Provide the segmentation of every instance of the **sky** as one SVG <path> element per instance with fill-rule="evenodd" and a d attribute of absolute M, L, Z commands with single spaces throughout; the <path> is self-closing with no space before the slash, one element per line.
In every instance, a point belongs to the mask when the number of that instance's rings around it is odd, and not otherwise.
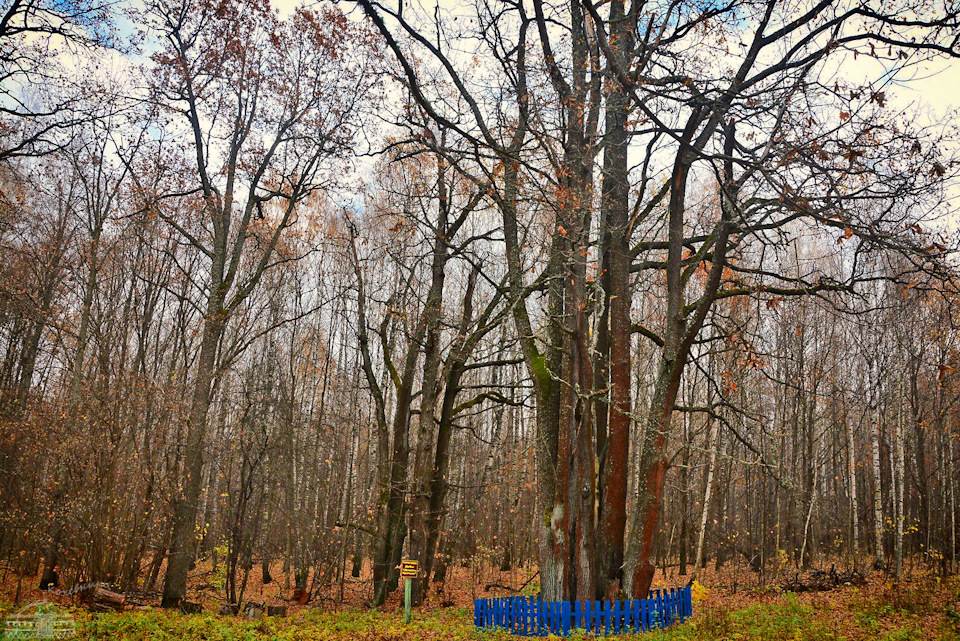
<path fill-rule="evenodd" d="M 942 121 L 950 116 L 954 123 L 960 124 L 960 60 L 949 61 L 941 59 L 929 64 L 924 68 L 914 68 L 901 73 L 896 83 L 884 87 L 890 108 L 912 111 L 918 108 L 918 118 L 932 122 Z M 875 80 L 883 75 L 884 70 L 880 62 L 867 56 L 854 57 L 848 54 L 844 58 L 835 60 L 831 71 L 852 81 Z M 123 76 L 131 61 L 116 51 L 101 57 L 101 72 Z M 285 18 L 291 15 L 296 7 L 303 4 L 305 0 L 273 0 L 272 4 L 281 17 Z M 472 6 L 472 0 L 439 0 L 441 8 L 451 10 Z M 121 20 L 119 26 L 122 36 L 129 36 L 133 26 L 126 20 Z M 360 17 L 360 10 L 355 6 L 343 6 L 355 16 Z M 430 0 L 423 0 L 421 6 L 432 7 L 434 2 Z M 767 31 L 775 30 L 779 25 L 771 24 Z M 390 5 L 398 0 L 383 0 Z M 315 3 L 315 0 L 307 0 L 306 4 Z M 403 0 L 409 2 L 417 0 Z"/>
<path fill-rule="evenodd" d="M 889 108 L 902 111 L 915 119 L 915 123 L 921 126 L 931 123 L 951 122 L 956 126 L 960 126 L 960 59 L 948 60 L 940 58 L 920 66 L 904 69 L 899 72 L 894 82 L 889 82 L 883 86 Z M 834 74 L 856 84 L 870 83 L 877 88 L 886 71 L 882 62 L 866 55 L 854 56 L 851 52 L 841 56 L 834 56 L 823 71 L 831 78 Z M 441 9 L 453 11 L 472 5 L 474 0 L 383 0 L 387 6 L 395 6 L 398 1 L 431 9 L 438 1 Z M 304 0 L 273 0 L 272 4 L 283 18 L 290 15 Z M 960 216 L 948 214 L 942 221 L 947 222 L 947 227 L 960 228 Z M 360 11 L 354 4 L 348 8 L 344 2 L 344 9 L 359 17 Z M 768 34 L 782 25 L 771 23 L 767 29 Z M 952 193 L 950 200 L 957 201 L 960 193 Z M 787 18 L 793 16 L 786 7 L 789 3 L 784 3 Z M 960 185 L 956 185 L 949 191 L 958 192 Z"/>
<path fill-rule="evenodd" d="M 944 117 L 949 111 L 960 109 L 960 60 L 950 61 L 941 60 L 922 73 L 918 73 L 905 85 L 891 91 L 890 98 L 895 105 L 902 106 L 912 103 L 922 102 L 928 104 L 936 118 Z M 290 15 L 297 6 L 303 4 L 303 0 L 273 0 L 272 4 L 283 17 Z M 443 8 L 454 9 L 467 3 L 460 0 L 440 0 L 439 4 Z M 868 58 L 861 56 L 864 71 L 871 63 Z M 771 25 L 769 31 L 775 30 L 779 25 Z M 876 74 L 876 68 L 871 71 Z"/>

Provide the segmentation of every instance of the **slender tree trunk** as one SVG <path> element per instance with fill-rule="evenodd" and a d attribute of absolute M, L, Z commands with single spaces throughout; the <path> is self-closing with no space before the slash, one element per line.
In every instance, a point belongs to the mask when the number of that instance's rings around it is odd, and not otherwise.
<path fill-rule="evenodd" d="M 661 511 L 663 491 L 667 471 L 666 444 L 681 378 L 691 348 L 712 305 L 721 281 L 736 196 L 736 189 L 733 177 L 734 127 L 732 121 L 728 124 L 725 137 L 724 189 L 721 195 L 721 219 L 717 225 L 712 264 L 707 277 L 701 299 L 692 313 L 685 311 L 683 267 L 685 197 L 688 174 L 695 156 L 693 148 L 689 144 L 700 122 L 700 110 L 695 110 L 686 124 L 672 174 L 668 219 L 667 280 L 667 307 L 664 340 L 658 372 L 647 416 L 645 450 L 641 465 L 641 474 L 647 484 L 640 503 L 642 513 L 639 552 L 633 568 L 632 595 L 636 598 L 645 598 L 652 582 L 655 569 L 650 560 Z"/>
<path fill-rule="evenodd" d="M 472 320 L 473 298 L 478 271 L 473 271 L 469 277 L 463 303 L 463 310 L 458 343 L 451 349 L 450 363 L 447 369 L 438 427 L 435 455 L 429 483 L 429 503 L 427 517 L 427 536 L 426 547 L 423 553 L 422 590 L 426 591 L 436 557 L 448 486 L 447 477 L 449 473 L 450 453 L 454 422 L 456 415 L 456 401 L 460 388 L 461 377 L 464 375 L 467 356 L 472 349 L 472 343 L 480 337 L 476 334 L 467 340 L 466 333 Z"/>
<path fill-rule="evenodd" d="M 878 417 L 874 410 L 873 394 L 869 391 L 871 400 L 868 404 L 868 421 L 870 426 L 873 478 L 874 483 L 873 494 L 875 562 L 874 566 L 879 569 L 886 565 L 883 543 L 883 520 L 881 474 L 880 429 Z M 873 375 L 874 365 L 872 359 L 868 364 L 868 385 L 872 386 L 875 379 Z"/>
<path fill-rule="evenodd" d="M 919 384 L 919 372 L 915 367 L 910 374 L 911 416 L 910 415 L 916 445 L 915 452 L 916 485 L 920 499 L 919 512 L 920 513 L 918 537 L 923 544 L 923 556 L 927 557 L 929 553 L 931 532 L 930 493 L 927 465 L 926 438 L 924 421 L 921 412 Z"/>
<path fill-rule="evenodd" d="M 696 579 L 700 569 L 705 565 L 704 550 L 705 537 L 708 523 L 708 518 L 711 502 L 714 477 L 716 465 L 719 434 L 719 422 L 712 417 L 708 419 L 709 425 L 709 442 L 708 446 L 709 458 L 700 522 L 697 546 L 696 550 L 694 571 L 691 580 Z"/>
<path fill-rule="evenodd" d="M 800 561 L 801 567 L 807 567 L 808 563 L 807 558 L 807 549 L 812 519 L 815 507 L 816 492 L 815 492 L 817 480 L 819 476 L 820 466 L 818 465 L 814 468 L 813 477 L 813 483 L 814 491 L 809 498 L 806 517 L 804 523 L 803 535 L 800 553 Z"/>
<path fill-rule="evenodd" d="M 216 357 L 226 318 L 222 311 L 222 297 L 219 286 L 215 286 L 209 299 L 198 360 L 193 394 L 186 428 L 185 457 L 185 474 L 174 501 L 173 526 L 168 556 L 168 563 L 161 606 L 166 608 L 178 607 L 186 595 L 188 571 L 194 557 L 196 538 L 196 525 L 203 475 L 205 426 L 211 399 L 211 389 L 215 379 Z"/>
<path fill-rule="evenodd" d="M 950 542 L 950 571 L 956 571 L 957 563 L 957 510 L 955 489 L 956 485 L 956 481 L 954 463 L 953 435 L 949 428 L 949 421 L 946 435 L 947 443 L 947 452 L 946 465 L 947 469 L 946 478 L 946 482 L 948 486 L 950 508 L 947 515 L 949 520 Z"/>
<path fill-rule="evenodd" d="M 414 457 L 413 493 L 410 503 L 410 555 L 425 566 L 429 535 L 430 485 L 433 463 L 435 459 L 434 442 L 437 429 L 436 416 L 437 385 L 440 372 L 440 324 L 446 265 L 448 256 L 447 247 L 447 211 L 448 205 L 442 170 L 438 168 L 439 200 L 440 217 L 437 226 L 438 231 L 434 242 L 431 275 L 431 284 L 422 315 L 425 328 L 424 353 L 416 450 Z M 412 599 L 414 604 L 419 605 L 423 600 L 430 577 L 422 572 L 420 577 L 414 581 Z"/>
<path fill-rule="evenodd" d="M 851 516 L 852 536 L 851 547 L 855 567 L 859 559 L 859 520 L 858 515 L 856 461 L 853 423 L 850 418 L 845 416 L 843 420 L 845 421 L 846 425 L 848 453 L 849 477 L 849 487 L 851 506 Z"/>
<path fill-rule="evenodd" d="M 897 419 L 895 442 L 896 454 L 895 468 L 893 474 L 895 485 L 895 518 L 896 522 L 895 541 L 895 575 L 898 580 L 901 575 L 903 563 L 904 508 L 904 438 L 903 393 L 902 384 L 898 386 Z"/>

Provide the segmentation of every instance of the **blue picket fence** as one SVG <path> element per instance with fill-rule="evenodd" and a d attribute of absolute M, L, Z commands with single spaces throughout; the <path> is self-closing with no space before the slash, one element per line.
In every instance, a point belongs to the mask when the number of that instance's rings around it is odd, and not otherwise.
<path fill-rule="evenodd" d="M 576 630 L 602 635 L 642 632 L 665 628 L 692 615 L 692 590 L 688 587 L 665 590 L 652 590 L 647 599 L 618 601 L 544 601 L 541 596 L 520 596 L 475 600 L 474 623 L 479 628 L 500 628 L 522 636 L 567 635 Z"/>

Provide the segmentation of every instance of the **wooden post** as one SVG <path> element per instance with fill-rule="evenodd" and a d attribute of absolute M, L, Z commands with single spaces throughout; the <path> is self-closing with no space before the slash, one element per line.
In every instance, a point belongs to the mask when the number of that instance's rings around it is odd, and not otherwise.
<path fill-rule="evenodd" d="M 405 580 L 405 586 L 404 590 L 405 598 L 405 614 L 404 616 L 405 624 L 409 624 L 411 619 L 412 582 L 412 578 L 408 577 Z"/>
<path fill-rule="evenodd" d="M 412 580 L 418 576 L 419 570 L 419 566 L 417 560 L 405 559 L 401 561 L 399 568 L 400 570 L 400 575 L 404 580 L 405 584 L 404 591 L 404 598 L 405 624 L 409 624 L 411 619 L 412 591 Z"/>

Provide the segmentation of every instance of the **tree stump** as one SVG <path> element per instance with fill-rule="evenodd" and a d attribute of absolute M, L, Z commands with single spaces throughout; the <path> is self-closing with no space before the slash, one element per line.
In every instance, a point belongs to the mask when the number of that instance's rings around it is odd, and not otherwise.
<path fill-rule="evenodd" d="M 228 603 L 224 603 L 220 608 L 218 614 L 222 616 L 236 616 L 239 612 L 239 608 L 236 604 Z"/>
<path fill-rule="evenodd" d="M 262 618 L 264 614 L 264 603 L 249 602 L 245 605 L 244 609 L 247 619 L 252 620 L 258 620 Z"/>
<path fill-rule="evenodd" d="M 180 605 L 180 609 L 183 613 L 188 614 L 197 614 L 202 613 L 203 609 L 201 604 L 187 601 L 183 600 Z"/>

